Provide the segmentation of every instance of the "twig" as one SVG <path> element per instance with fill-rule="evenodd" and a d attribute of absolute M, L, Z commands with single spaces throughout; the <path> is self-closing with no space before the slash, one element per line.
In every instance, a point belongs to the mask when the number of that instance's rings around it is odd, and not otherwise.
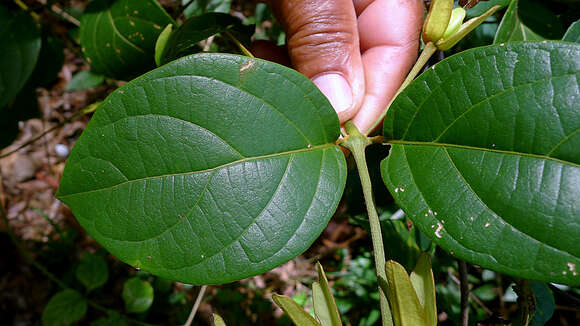
<path fill-rule="evenodd" d="M 486 306 L 485 305 L 473 292 L 470 292 L 469 294 L 470 298 L 480 306 L 486 313 L 486 314 L 490 316 L 493 315 L 493 311 Z M 454 273 L 449 272 L 448 274 L 451 280 L 455 283 L 459 285 L 460 283 L 459 279 L 454 275 L 452 274 Z"/>
<path fill-rule="evenodd" d="M 54 5 L 51 6 L 51 10 L 59 16 L 65 20 L 71 23 L 77 27 L 81 26 L 80 25 L 80 21 L 71 15 L 67 13 L 67 12 L 55 5 Z"/>
<path fill-rule="evenodd" d="M 39 135 L 26 142 L 15 149 L 4 154 L 0 154 L 0 159 L 7 157 L 11 155 L 32 144 L 42 138 L 49 133 L 63 126 L 77 117 L 83 115 L 90 113 L 96 110 L 96 109 L 100 103 L 96 102 L 98 103 L 94 103 L 74 114 L 70 117 L 64 120 L 58 124 L 47 130 L 43 132 Z"/>
<path fill-rule="evenodd" d="M 393 326 L 392 314 L 387 300 L 386 291 L 387 281 L 385 268 L 386 268 L 384 248 L 379 217 L 375 205 L 373 197 L 371 180 L 369 174 L 365 156 L 365 148 L 372 143 L 365 135 L 361 134 L 357 127 L 350 121 L 346 121 L 345 126 L 348 135 L 342 145 L 350 150 L 355 160 L 361 181 L 361 183 L 369 220 L 375 265 L 379 288 L 380 307 L 383 326 Z"/>
<path fill-rule="evenodd" d="M 234 36 L 231 32 L 226 30 L 224 33 L 227 36 L 233 41 L 243 54 L 251 58 L 255 58 L 253 54 Z"/>
<path fill-rule="evenodd" d="M 203 285 L 200 290 L 197 297 L 193 307 L 187 320 L 184 326 L 190 326 L 193 321 L 194 318 L 201 302 L 205 291 L 206 291 L 207 287 L 207 285 Z"/>
<path fill-rule="evenodd" d="M 576 313 L 580 312 L 580 308 L 578 307 L 573 307 L 558 305 L 556 305 L 555 308 L 557 310 L 567 311 L 578 312 Z"/>
<path fill-rule="evenodd" d="M 469 326 L 469 292 L 470 294 L 469 288 L 468 277 L 467 266 L 466 262 L 462 260 L 458 260 L 459 267 L 460 285 L 460 290 L 461 322 L 461 326 Z"/>
<path fill-rule="evenodd" d="M 210 49 L 213 42 L 215 38 L 215 35 L 212 35 L 206 40 L 204 46 L 203 45 L 203 50 L 204 52 L 208 52 Z"/>
<path fill-rule="evenodd" d="M 46 165 L 49 169 L 50 171 L 51 166 L 49 150 L 49 143 L 48 145 L 49 140 L 47 139 L 46 134 L 42 136 L 43 140 L 43 147 L 45 154 L 46 161 Z M 45 131 L 46 129 L 46 122 L 43 113 L 42 122 L 42 127 Z"/>
<path fill-rule="evenodd" d="M 30 14 L 35 21 L 36 23 L 40 23 L 40 19 L 39 15 L 30 9 L 25 3 L 20 0 L 13 0 L 15 4 L 19 6 L 22 9 Z"/>

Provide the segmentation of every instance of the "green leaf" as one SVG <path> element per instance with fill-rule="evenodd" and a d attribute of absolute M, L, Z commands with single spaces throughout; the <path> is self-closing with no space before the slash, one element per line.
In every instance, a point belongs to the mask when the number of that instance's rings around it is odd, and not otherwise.
<path fill-rule="evenodd" d="M 58 195 L 71 209 L 84 228 L 106 248 L 123 261 L 162 277 L 190 284 L 227 283 L 267 271 L 295 257 L 307 249 L 323 230 L 336 209 L 345 185 L 346 163 L 342 152 L 335 142 L 339 135 L 339 121 L 329 102 L 311 81 L 296 71 L 270 62 L 236 55 L 214 54 L 199 54 L 173 61 L 119 88 L 101 104 L 68 158 Z"/>
<path fill-rule="evenodd" d="M 431 267 L 430 256 L 428 253 L 421 253 L 421 254 L 413 271 L 410 275 L 410 280 L 416 293 L 420 303 L 424 310 L 427 323 L 430 326 L 436 326 L 438 321 L 435 291 L 435 286 L 433 274 Z"/>
<path fill-rule="evenodd" d="M 74 75 L 70 81 L 67 85 L 65 89 L 67 91 L 77 91 L 91 89 L 100 86 L 104 82 L 105 78 L 103 75 L 99 74 L 89 71 L 80 71 Z"/>
<path fill-rule="evenodd" d="M 387 219 L 381 221 L 381 231 L 382 231 L 384 247 L 389 249 L 385 254 L 387 260 L 392 260 L 396 261 L 402 265 L 407 269 L 411 269 L 414 267 L 421 252 L 417 239 L 421 236 L 416 228 L 409 229 L 405 220 L 392 220 L 387 218 Z M 386 214 L 383 214 L 379 217 L 381 218 Z M 426 237 L 425 241 L 430 241 Z"/>
<path fill-rule="evenodd" d="M 169 37 L 170 36 L 173 29 L 173 25 L 172 24 L 168 24 L 163 30 L 159 36 L 156 42 L 155 47 L 155 62 L 157 66 L 161 66 L 162 64 L 162 55 L 165 50 Z"/>
<path fill-rule="evenodd" d="M 529 326 L 541 326 L 547 323 L 551 318 L 555 310 L 555 300 L 553 295 L 548 286 L 544 283 L 536 282 L 532 281 L 530 284 L 534 297 L 536 310 L 530 323 L 529 322 Z"/>
<path fill-rule="evenodd" d="M 0 44 L 2 44 L 2 49 L 0 52 L 0 111 L 15 97 L 25 84 L 35 67 L 41 47 L 41 35 L 33 20 L 29 14 L 24 12 L 12 12 L 3 6 L 0 6 Z"/>
<path fill-rule="evenodd" d="M 494 40 L 494 44 L 517 41 L 526 41 L 543 40 L 544 38 L 539 35 L 522 23 L 518 15 L 518 10 L 519 0 L 512 0 L 499 26 Z"/>
<path fill-rule="evenodd" d="M 331 312 L 325 298 L 323 291 L 319 282 L 312 282 L 312 296 L 314 311 L 316 318 L 322 326 L 327 326 L 332 325 Z"/>
<path fill-rule="evenodd" d="M 125 306 L 127 312 L 135 313 L 139 313 L 147 311 L 151 305 L 153 301 L 154 297 L 154 291 L 152 287 L 148 281 L 144 281 L 137 277 L 133 277 L 125 282 L 123 288 L 122 296 Z"/>
<path fill-rule="evenodd" d="M 383 179 L 397 202 L 418 228 L 443 248 L 460 258 L 483 267 L 524 278 L 580 285 L 577 267 L 580 261 L 580 202 L 577 197 L 580 190 L 580 92 L 577 81 L 580 73 L 580 45 L 562 42 L 527 42 L 485 47 L 466 51 L 446 59 L 424 73 L 399 95 L 389 110 L 384 125 L 384 137 L 392 144 L 391 153 L 381 164 Z"/>
<path fill-rule="evenodd" d="M 118 315 L 120 314 L 114 314 L 105 318 L 101 318 L 91 323 L 91 326 L 127 326 L 127 323 Z"/>
<path fill-rule="evenodd" d="M 296 303 L 293 299 L 289 297 L 276 294 L 273 294 L 273 299 L 276 304 L 291 318 L 295 325 L 300 326 L 323 326 L 312 317 L 312 316 L 302 309 L 302 307 Z"/>
<path fill-rule="evenodd" d="M 388 283 L 387 295 L 395 325 L 400 326 L 425 326 L 429 325 L 426 320 L 425 312 L 419 301 L 418 297 L 407 273 L 403 266 L 391 260 L 386 263 L 386 272 Z"/>
<path fill-rule="evenodd" d="M 80 263 L 76 271 L 76 276 L 79 281 L 90 291 L 103 285 L 107 282 L 108 278 L 108 267 L 106 262 L 103 257 L 99 256 L 89 253 L 85 253 L 82 258 Z"/>
<path fill-rule="evenodd" d="M 174 23 L 171 18 L 155 0 L 96 0 L 89 3 L 81 19 L 80 34 L 80 40 L 84 56 L 91 66 L 91 70 L 109 77 L 126 80 L 141 74 L 155 67 L 154 57 L 155 43 L 164 26 Z"/>
<path fill-rule="evenodd" d="M 489 0 L 487 1 L 482 1 L 478 2 L 475 6 L 467 10 L 466 17 L 468 19 L 480 16 L 496 5 L 498 5 L 503 8 L 509 5 L 511 0 Z"/>
<path fill-rule="evenodd" d="M 497 298 L 498 294 L 496 291 L 495 286 L 492 284 L 485 284 L 481 286 L 476 288 L 472 291 L 474 295 L 483 301 L 491 301 Z"/>
<path fill-rule="evenodd" d="M 28 81 L 32 86 L 39 87 L 44 87 L 46 88 L 52 84 L 57 79 L 58 75 L 62 68 L 64 63 L 64 42 L 58 37 L 53 35 L 45 28 L 42 33 L 42 44 L 36 65 Z"/>
<path fill-rule="evenodd" d="M 42 313 L 42 326 L 65 326 L 70 325 L 80 320 L 85 315 L 87 308 L 87 303 L 84 297 L 77 291 L 71 289 L 67 289 L 56 294 L 49 300 Z"/>
<path fill-rule="evenodd" d="M 323 326 L 335 326 L 342 325 L 341 319 L 327 279 L 321 264 L 317 261 L 316 267 L 319 277 L 319 282 L 313 283 L 313 302 L 316 316 Z"/>
<path fill-rule="evenodd" d="M 198 52 L 202 49 L 196 44 L 203 40 L 213 35 L 222 32 L 232 29 L 244 29 L 240 20 L 230 15 L 221 13 L 209 13 L 201 16 L 190 18 L 170 35 L 162 53 L 160 63 L 164 64 L 184 56 Z"/>
<path fill-rule="evenodd" d="M 566 32 L 562 39 L 564 41 L 571 42 L 580 43 L 580 20 L 577 21 L 573 23 L 572 23 Z"/>
<path fill-rule="evenodd" d="M 186 6 L 184 12 L 184 16 L 188 19 L 193 16 L 199 16 L 206 13 L 210 12 L 229 13 L 231 8 L 232 0 L 182 0 L 182 5 Z"/>
<path fill-rule="evenodd" d="M 458 30 L 452 35 L 446 39 L 440 39 L 436 44 L 438 49 L 444 51 L 448 50 L 456 44 L 467 35 L 479 26 L 489 18 L 489 17 L 502 7 L 499 6 L 494 6 L 480 16 L 473 18 L 462 24 Z"/>
<path fill-rule="evenodd" d="M 212 314 L 214 325 L 215 326 L 226 326 L 226 324 L 222 317 L 216 313 L 214 313 Z"/>
<path fill-rule="evenodd" d="M 531 41 L 542 40 L 546 38 L 560 38 L 563 32 L 561 24 L 557 16 L 552 12 L 539 0 L 512 0 L 500 24 L 494 40 L 494 44 L 518 41 Z"/>

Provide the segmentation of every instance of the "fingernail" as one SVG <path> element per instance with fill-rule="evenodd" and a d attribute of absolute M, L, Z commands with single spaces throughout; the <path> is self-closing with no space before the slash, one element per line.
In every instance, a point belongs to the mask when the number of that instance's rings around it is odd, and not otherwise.
<path fill-rule="evenodd" d="M 350 108 L 352 104 L 352 91 L 349 84 L 342 75 L 333 73 L 321 75 L 313 79 L 313 81 L 328 99 L 336 112 L 341 112 Z"/>

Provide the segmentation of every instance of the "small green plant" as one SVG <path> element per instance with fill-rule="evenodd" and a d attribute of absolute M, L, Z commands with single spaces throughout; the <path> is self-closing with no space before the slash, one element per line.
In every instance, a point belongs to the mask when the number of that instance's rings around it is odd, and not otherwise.
<path fill-rule="evenodd" d="M 223 284 L 266 272 L 304 252 L 322 232 L 337 208 L 346 184 L 347 162 L 342 148 L 348 149 L 356 162 L 369 219 L 383 325 L 436 325 L 437 317 L 434 282 L 428 255 L 422 254 L 410 277 L 402 265 L 385 259 L 383 234 L 375 204 L 365 154 L 366 147 L 374 143 L 389 144 L 391 153 L 380 164 L 382 179 L 397 203 L 420 231 L 451 255 L 477 265 L 523 279 L 580 286 L 580 248 L 578 244 L 580 216 L 580 91 L 577 81 L 580 73 L 577 23 L 572 25 L 564 41 L 544 40 L 518 18 L 518 0 L 511 1 L 495 36 L 495 44 L 463 51 L 437 63 L 415 78 L 436 50 L 447 50 L 508 3 L 493 0 L 485 10 L 463 23 L 464 10 L 452 15 L 453 1 L 433 1 L 422 34 L 426 46 L 398 94 L 373 127 L 383 124 L 379 135 L 369 135 L 373 128 L 360 131 L 349 121 L 342 127 L 328 100 L 308 78 L 289 68 L 251 56 L 245 46 L 249 40 L 247 25 L 225 13 L 210 13 L 192 17 L 179 26 L 155 0 L 96 0 L 90 3 L 81 19 L 80 44 L 96 80 L 87 84 L 98 85 L 106 77 L 129 81 L 102 101 L 67 161 L 57 197 L 70 207 L 78 221 L 100 244 L 125 263 L 158 276 L 191 284 Z M 7 105 L 21 89 L 32 72 L 41 45 L 31 18 L 10 18 L 7 10 L 0 6 L 0 17 L 17 27 L 16 19 L 21 19 L 32 42 L 22 43 L 10 34 L 0 35 L 1 40 L 27 54 L 15 66 L 0 56 L 0 73 L 14 77 L 0 97 L 0 107 Z M 274 295 L 274 299 L 298 325 L 341 325 L 341 319 L 322 266 L 318 264 L 319 282 L 313 284 L 315 319 L 290 298 Z M 69 324 L 84 316 L 87 306 L 83 295 L 72 289 L 55 294 L 44 311 L 43 322 L 48 325 Z M 123 293 L 127 312 L 145 312 L 154 300 L 151 284 L 137 278 L 126 281 Z M 90 274 L 104 268 L 99 258 L 86 255 L 76 273 L 79 280 L 89 292 L 106 282 L 106 273 Z M 200 42 L 217 33 L 245 54 L 200 53 Z M 520 319 L 525 326 L 535 311 L 527 308 Z M 522 285 L 523 293 L 540 294 Z M 224 323 L 217 315 L 216 324 Z"/>

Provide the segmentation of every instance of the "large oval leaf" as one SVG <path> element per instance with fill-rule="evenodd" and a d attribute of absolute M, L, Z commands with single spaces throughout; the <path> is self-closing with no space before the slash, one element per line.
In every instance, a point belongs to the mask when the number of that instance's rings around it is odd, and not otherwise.
<path fill-rule="evenodd" d="M 82 17 L 80 29 L 80 41 L 84 55 L 91 66 L 91 70 L 117 79 L 128 80 L 155 67 L 154 56 L 154 49 L 157 38 L 165 26 L 174 22 L 171 18 L 155 0 L 95 0 L 89 4 Z"/>
<path fill-rule="evenodd" d="M 383 179 L 397 201 L 420 229 L 445 249 L 461 258 L 482 266 L 525 278 L 580 285 L 580 241 L 580 99 L 579 81 L 580 73 L 580 45 L 561 42 L 538 42 L 534 43 L 517 43 L 473 49 L 446 59 L 419 77 L 396 99 L 387 115 L 384 126 L 384 135 L 392 145 L 390 156 L 381 163 Z"/>
<path fill-rule="evenodd" d="M 203 54 L 181 58 L 155 70 L 121 87 L 103 102 L 72 151 L 65 169 L 58 195 L 70 207 L 77 218 L 92 236 L 123 261 L 164 277 L 194 284 L 228 282 L 261 273 L 291 259 L 307 249 L 321 232 L 336 208 L 345 184 L 346 170 L 344 156 L 334 143 L 339 134 L 339 119 L 322 93 L 304 76 L 292 70 L 270 62 L 233 55 Z"/>
<path fill-rule="evenodd" d="M 28 79 L 35 67 L 41 47 L 41 35 L 33 20 L 29 14 L 24 12 L 15 13 L 10 11 L 3 6 L 0 6 L 0 43 L 2 46 L 0 53 L 0 110 L 6 106 L 18 93 Z"/>

